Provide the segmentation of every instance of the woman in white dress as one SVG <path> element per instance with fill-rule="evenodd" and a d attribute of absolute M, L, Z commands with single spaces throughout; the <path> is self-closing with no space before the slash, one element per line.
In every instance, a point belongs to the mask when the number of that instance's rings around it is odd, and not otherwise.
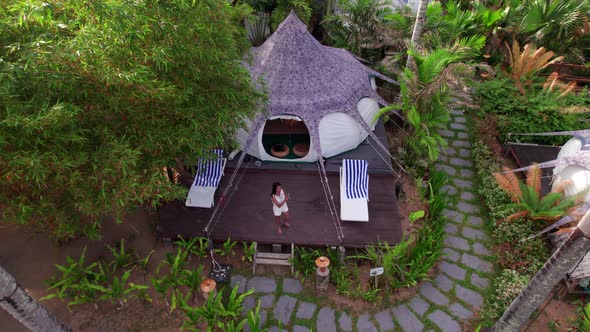
<path fill-rule="evenodd" d="M 289 215 L 287 203 L 289 199 L 288 195 L 285 194 L 279 182 L 274 182 L 271 195 L 271 199 L 273 203 L 273 213 L 275 217 L 275 221 L 277 225 L 277 232 L 280 236 L 282 233 L 282 226 L 289 228 L 290 227 L 289 220 Z M 284 221 L 283 225 L 281 225 L 281 216 L 284 216 Z"/>

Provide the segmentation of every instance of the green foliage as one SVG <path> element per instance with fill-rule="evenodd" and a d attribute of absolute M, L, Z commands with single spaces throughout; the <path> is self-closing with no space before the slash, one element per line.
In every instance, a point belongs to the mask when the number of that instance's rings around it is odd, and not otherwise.
<path fill-rule="evenodd" d="M 330 272 L 331 274 L 331 280 L 336 287 L 336 292 L 341 295 L 345 296 L 349 296 L 352 294 L 351 291 L 352 282 L 351 273 L 346 267 L 340 267 L 338 268 L 332 268 Z"/>
<path fill-rule="evenodd" d="M 216 252 L 220 253 L 222 256 L 226 256 L 233 255 L 234 253 L 233 249 L 237 243 L 236 241 L 230 241 L 232 240 L 228 237 L 226 241 L 223 244 L 221 249 L 216 249 Z"/>
<path fill-rule="evenodd" d="M 327 16 L 324 21 L 324 26 L 333 45 L 337 47 L 345 48 L 359 56 L 364 56 L 367 49 L 373 48 L 382 41 L 382 34 L 385 27 L 385 18 L 390 16 L 392 13 L 391 7 L 383 0 L 360 0 L 356 1 L 348 0 L 339 0 L 339 4 L 341 11 Z"/>
<path fill-rule="evenodd" d="M 480 313 L 483 326 L 491 326 L 499 318 L 521 291 L 528 283 L 530 278 L 524 275 L 522 275 L 512 270 L 504 269 L 498 277 L 494 279 L 492 287 L 492 294 L 487 299 Z"/>
<path fill-rule="evenodd" d="M 579 106 L 588 105 L 589 101 L 585 93 L 568 95 L 562 98 L 556 98 L 543 92 L 543 90 L 535 86 L 527 91 L 525 96 L 521 95 L 518 90 L 510 80 L 504 77 L 498 77 L 497 79 L 484 81 L 478 84 L 474 90 L 474 96 L 480 106 L 482 113 L 496 114 L 498 119 L 498 128 L 502 142 L 513 138 L 509 137 L 508 133 L 530 133 L 575 130 L 584 129 L 583 115 L 563 112 L 572 106 Z M 526 138 L 527 142 L 532 142 L 542 144 L 563 144 L 567 138 L 561 137 L 554 137 L 530 136 Z"/>
<path fill-rule="evenodd" d="M 521 219 L 498 222 L 493 231 L 494 238 L 496 239 L 496 249 L 497 255 L 496 264 L 499 268 L 515 270 L 517 272 L 524 275 L 532 276 L 541 268 L 550 255 L 546 245 L 540 238 L 536 238 L 526 241 L 522 240 L 536 233 L 536 229 L 534 222 Z"/>
<path fill-rule="evenodd" d="M 178 248 L 176 254 L 174 255 L 170 253 L 166 254 L 166 258 L 157 267 L 155 277 L 150 277 L 150 280 L 156 291 L 166 298 L 170 307 L 170 311 L 174 311 L 178 305 L 181 297 L 179 297 L 181 286 L 185 285 L 189 282 L 185 280 L 188 271 L 185 268 L 188 262 L 189 249 Z M 166 269 L 168 273 L 162 273 L 162 268 Z"/>
<path fill-rule="evenodd" d="M 193 331 L 200 331 L 199 324 L 205 322 L 209 331 L 219 330 L 224 331 L 241 331 L 245 324 L 249 323 L 252 319 L 246 319 L 240 320 L 240 316 L 245 298 L 253 293 L 252 289 L 240 295 L 237 294 L 238 287 L 236 285 L 232 290 L 227 300 L 223 301 L 223 290 L 214 295 L 210 295 L 202 306 L 194 307 L 187 304 L 185 300 L 182 299 L 181 308 L 186 317 L 182 325 L 182 329 L 187 329 Z"/>
<path fill-rule="evenodd" d="M 124 239 L 121 239 L 116 248 L 110 247 L 112 246 L 107 246 L 113 256 L 113 260 L 111 263 L 115 269 L 127 267 L 135 262 L 135 257 L 132 251 L 125 251 L 125 243 Z"/>
<path fill-rule="evenodd" d="M 101 262 L 96 262 L 86 265 L 86 249 L 84 249 L 79 259 L 75 262 L 69 255 L 66 259 L 67 265 L 55 265 L 61 275 L 53 278 L 48 282 L 50 294 L 40 300 L 45 300 L 57 297 L 62 300 L 69 299 L 68 303 L 68 307 L 78 304 L 95 302 L 99 300 L 108 300 L 112 302 L 117 301 L 122 305 L 126 304 L 128 299 L 135 297 L 139 297 L 146 300 L 151 301 L 145 292 L 149 287 L 145 285 L 139 285 L 128 281 L 132 273 L 133 269 L 124 271 L 122 275 L 118 276 L 117 269 L 129 264 L 117 265 L 119 261 L 115 258 L 112 262 L 107 265 L 114 267 L 114 270 L 105 269 Z"/>
<path fill-rule="evenodd" d="M 242 257 L 242 261 L 245 261 L 252 262 L 254 256 L 256 252 L 256 243 L 252 241 L 249 245 L 245 242 L 242 242 L 244 255 Z"/>
<path fill-rule="evenodd" d="M 273 30 L 277 29 L 280 23 L 282 23 L 292 10 L 296 13 L 299 18 L 307 25 L 312 15 L 312 0 L 276 0 L 276 6 L 272 13 L 271 18 L 271 25 Z"/>
<path fill-rule="evenodd" d="M 574 326 L 580 331 L 590 331 L 590 303 L 583 303 L 579 305 L 578 310 L 578 316 L 574 322 L 573 323 Z"/>
<path fill-rule="evenodd" d="M 132 208 L 146 204 L 155 207 L 159 202 L 186 196 L 186 189 L 169 182 L 161 168 L 191 166 L 210 148 L 229 145 L 234 134 L 245 118 L 253 116 L 264 98 L 251 81 L 250 73 L 241 65 L 249 46 L 241 21 L 250 13 L 248 7 L 220 1 L 143 2 L 13 1 L 0 12 L 0 59 L 0 165 L 0 198 L 6 218 L 26 222 L 34 219 L 55 239 L 65 241 L 84 235 L 94 238 L 101 236 L 99 222 L 104 215 L 113 215 L 118 222 Z"/>
<path fill-rule="evenodd" d="M 294 269 L 302 278 L 306 278 L 314 273 L 316 269 L 315 260 L 319 257 L 324 255 L 319 249 L 315 249 L 296 246 L 294 252 L 295 256 L 292 262 Z"/>
<path fill-rule="evenodd" d="M 410 213 L 408 219 L 409 217 L 409 222 L 412 223 L 424 217 L 425 215 L 425 214 L 424 210 L 418 210 L 420 211 L 415 211 Z"/>

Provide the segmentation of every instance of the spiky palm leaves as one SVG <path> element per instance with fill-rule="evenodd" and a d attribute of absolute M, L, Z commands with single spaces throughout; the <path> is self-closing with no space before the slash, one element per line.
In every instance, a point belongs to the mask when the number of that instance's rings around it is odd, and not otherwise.
<path fill-rule="evenodd" d="M 522 31 L 530 35 L 531 41 L 551 48 L 555 50 L 564 50 L 573 42 L 582 35 L 583 27 L 588 24 L 590 5 L 589 0 L 529 0 L 524 3 L 523 10 L 523 18 L 521 24 Z"/>
<path fill-rule="evenodd" d="M 514 81 L 515 85 L 524 96 L 526 93 L 525 86 L 532 84 L 532 76 L 548 66 L 559 61 L 564 60 L 562 56 L 554 58 L 555 53 L 551 51 L 547 51 L 544 47 L 537 49 L 535 45 L 527 44 L 521 49 L 517 41 L 515 40 L 510 48 L 507 43 L 506 46 L 510 55 L 509 59 L 511 68 L 510 70 L 509 77 Z"/>
<path fill-rule="evenodd" d="M 541 190 L 541 171 L 539 167 L 535 166 L 528 170 L 525 183 L 520 181 L 514 172 L 506 170 L 505 174 L 495 173 L 494 176 L 497 182 L 510 196 L 513 202 L 510 206 L 517 211 L 507 218 L 510 220 L 519 217 L 523 217 L 531 220 L 550 221 L 554 220 L 566 214 L 569 209 L 575 205 L 575 198 L 564 198 L 561 188 L 542 197 Z"/>

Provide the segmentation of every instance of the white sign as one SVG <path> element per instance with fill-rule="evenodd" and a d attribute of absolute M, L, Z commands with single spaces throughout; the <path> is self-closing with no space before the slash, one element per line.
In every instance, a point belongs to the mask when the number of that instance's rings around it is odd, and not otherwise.
<path fill-rule="evenodd" d="M 384 268 L 382 267 L 376 267 L 378 268 L 374 268 L 370 269 L 370 275 L 371 277 L 381 275 L 384 273 Z"/>

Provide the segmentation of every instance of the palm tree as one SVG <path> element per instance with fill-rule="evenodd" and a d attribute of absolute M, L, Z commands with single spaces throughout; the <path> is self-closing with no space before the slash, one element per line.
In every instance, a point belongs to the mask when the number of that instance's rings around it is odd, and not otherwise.
<path fill-rule="evenodd" d="M 530 36 L 531 41 L 555 50 L 566 50 L 571 43 L 582 36 L 581 30 L 588 24 L 590 5 L 589 0 L 529 0 L 524 3 L 523 10 L 523 17 L 521 25 L 522 32 Z"/>
<path fill-rule="evenodd" d="M 511 304 L 494 326 L 492 330 L 495 332 L 506 332 L 519 331 L 529 318 L 532 313 L 540 306 L 554 286 L 564 278 L 578 263 L 586 254 L 590 248 L 590 210 L 584 216 L 572 234 L 554 253 L 545 264 L 533 278 L 527 286 Z"/>
<path fill-rule="evenodd" d="M 410 43 L 410 47 L 415 47 L 419 45 L 426 16 L 426 12 L 428 5 L 428 0 L 420 0 L 418 6 L 416 14 L 416 18 L 413 29 Z M 406 66 L 411 68 L 415 65 L 414 60 L 410 54 L 407 60 Z"/>
<path fill-rule="evenodd" d="M 12 315 L 21 323 L 32 331 L 72 331 L 67 327 L 28 294 L 5 269 L 0 266 L 0 306 Z"/>

